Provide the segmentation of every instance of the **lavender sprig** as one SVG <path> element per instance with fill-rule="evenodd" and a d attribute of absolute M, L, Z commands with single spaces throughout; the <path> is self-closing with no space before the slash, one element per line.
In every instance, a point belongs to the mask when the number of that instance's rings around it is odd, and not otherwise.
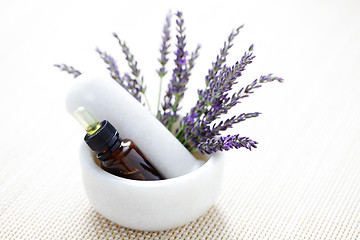
<path fill-rule="evenodd" d="M 193 51 L 189 60 L 189 64 L 187 65 L 189 65 L 188 70 L 189 74 L 188 72 L 189 76 L 190 76 L 191 71 L 193 68 L 195 64 L 195 60 L 199 57 L 199 51 L 201 47 L 201 45 L 197 45 L 197 46 L 194 52 Z"/>
<path fill-rule="evenodd" d="M 131 94 L 140 102 L 143 103 L 142 98 L 142 96 L 141 98 L 143 92 L 142 89 L 142 85 L 139 84 L 137 80 L 133 78 L 127 73 L 125 73 L 122 78 L 123 80 L 123 87 Z"/>
<path fill-rule="evenodd" d="M 134 76 L 140 91 L 143 95 L 146 103 L 149 109 L 150 109 L 150 105 L 146 95 L 145 92 L 146 92 L 146 88 L 144 84 L 143 76 L 140 76 L 140 70 L 137 65 L 138 65 L 138 62 L 134 60 L 134 55 L 130 53 L 130 51 L 128 47 L 125 42 L 120 39 L 116 33 L 113 33 L 113 35 L 118 41 L 119 45 L 120 45 L 127 61 L 129 67 L 130 67 L 132 75 Z"/>
<path fill-rule="evenodd" d="M 225 137 L 207 139 L 206 141 L 200 143 L 197 147 L 199 151 L 203 154 L 205 154 L 203 153 L 209 154 L 213 153 L 217 151 L 227 151 L 234 148 L 237 149 L 242 147 L 247 149 L 250 150 L 257 147 L 258 142 L 254 141 L 247 137 L 241 137 L 240 138 L 238 134 L 236 135 L 229 135 Z"/>
<path fill-rule="evenodd" d="M 214 136 L 210 129 L 210 124 L 222 114 L 227 113 L 229 109 L 237 104 L 238 102 L 228 96 L 228 92 L 232 90 L 232 86 L 237 83 L 237 78 L 241 76 L 247 65 L 251 63 L 255 56 L 252 53 L 253 48 L 252 45 L 247 53 L 246 51 L 240 62 L 237 62 L 234 66 L 230 67 L 224 66 L 220 72 L 218 77 L 211 80 L 208 87 L 204 90 L 198 90 L 199 99 L 196 104 L 183 119 L 181 128 L 178 134 L 180 141 L 184 144 L 190 145 L 191 148 L 195 148 L 200 142 L 203 142 L 207 139 Z"/>
<path fill-rule="evenodd" d="M 73 75 L 74 79 L 75 78 L 82 74 L 81 73 L 80 71 L 75 69 L 74 67 L 64 64 L 55 64 L 54 66 L 60 69 L 61 70 L 66 72 L 72 75 Z"/>
<path fill-rule="evenodd" d="M 167 69 L 166 71 L 165 67 L 169 59 L 167 55 L 169 54 L 169 49 L 171 45 L 170 42 L 171 37 L 170 36 L 171 18 L 171 14 L 169 13 L 166 18 L 166 21 L 164 25 L 163 30 L 162 42 L 160 50 L 160 59 L 158 59 L 159 63 L 161 64 L 161 68 L 158 70 L 157 71 L 158 74 L 161 79 L 167 74 Z"/>
<path fill-rule="evenodd" d="M 243 28 L 243 25 L 240 25 L 235 31 L 233 30 L 229 36 L 226 42 L 224 42 L 224 46 L 220 51 L 220 55 L 217 56 L 216 61 L 212 63 L 212 69 L 209 70 L 208 74 L 205 78 L 206 86 L 208 86 L 211 81 L 216 77 L 218 73 L 221 69 L 223 65 L 226 61 L 226 58 L 228 54 L 229 50 L 233 45 L 232 46 L 232 42 L 234 39 L 239 33 L 241 28 Z"/>
<path fill-rule="evenodd" d="M 125 55 L 125 57 L 128 63 L 128 65 L 132 71 L 132 74 L 135 76 L 133 77 L 139 78 L 140 74 L 140 71 L 137 66 L 137 61 L 134 60 L 134 55 L 131 54 L 129 49 L 125 42 L 120 39 L 116 33 L 113 33 L 113 36 L 118 40 L 120 47 L 121 45 L 122 50 Z"/>
<path fill-rule="evenodd" d="M 182 16 L 182 12 L 177 12 L 176 15 L 178 18 L 176 21 L 177 27 L 177 43 L 176 45 L 177 49 L 175 53 L 176 57 L 175 62 L 175 67 L 173 71 L 173 75 L 171 80 L 168 86 L 162 107 L 162 111 L 159 115 L 159 120 L 168 127 L 171 132 L 173 123 L 178 119 L 178 112 L 180 109 L 179 102 L 183 99 L 186 88 L 189 78 L 189 73 L 187 65 L 187 53 L 185 50 L 186 43 L 185 40 L 186 37 L 184 33 L 185 29 L 184 24 L 184 20 Z"/>
<path fill-rule="evenodd" d="M 110 72 L 111 77 L 117 82 L 121 85 L 123 86 L 123 80 L 120 76 L 120 75 L 117 64 L 116 63 L 113 57 L 108 54 L 107 53 L 102 51 L 98 48 L 96 48 L 96 52 L 98 52 L 100 56 L 108 66 L 108 68 L 107 68 Z"/>
<path fill-rule="evenodd" d="M 223 131 L 227 130 L 227 129 L 232 127 L 233 125 L 241 122 L 246 120 L 247 119 L 257 117 L 262 113 L 256 112 L 252 113 L 243 113 L 237 116 L 234 116 L 229 119 L 228 119 L 217 124 L 214 124 L 210 130 L 211 134 L 211 135 L 215 136 L 220 135 L 220 132 Z"/>
<path fill-rule="evenodd" d="M 169 54 L 169 49 L 171 45 L 170 42 L 171 37 L 170 36 L 170 31 L 171 21 L 170 23 L 171 18 L 171 14 L 169 13 L 166 18 L 166 22 L 163 28 L 162 45 L 161 43 L 160 54 L 160 59 L 158 59 L 161 65 L 160 69 L 157 72 L 160 78 L 157 108 L 157 117 L 159 117 L 160 99 L 161 99 L 162 83 L 163 78 L 167 73 L 167 71 L 165 67 L 169 59 L 167 55 Z"/>
<path fill-rule="evenodd" d="M 221 121 L 218 125 L 214 124 L 211 129 L 210 124 L 201 124 L 203 125 L 198 124 L 193 126 L 193 130 L 189 133 L 193 134 L 191 135 L 187 132 L 183 133 L 183 135 L 188 134 L 189 142 L 187 143 L 183 140 L 182 142 L 192 151 L 196 150 L 195 147 L 198 148 L 199 143 L 205 142 L 214 137 L 220 134 L 220 131 L 224 131 L 233 126 L 233 125 L 246 120 L 246 119 L 256 117 L 261 114 L 257 112 L 252 113 L 243 113 L 237 116 L 233 116 L 232 118 L 226 120 L 225 122 Z M 244 88 L 241 88 L 238 92 L 233 95 L 231 102 L 233 107 L 234 103 L 239 103 L 241 98 L 249 97 L 249 93 L 250 94 L 254 93 L 254 89 L 260 88 L 262 83 L 272 82 L 274 81 L 283 82 L 282 78 L 274 76 L 271 74 L 266 75 L 262 75 L 259 79 L 255 79 L 252 83 L 248 85 Z"/>
<path fill-rule="evenodd" d="M 253 48 L 252 44 L 248 52 L 245 53 L 240 61 L 235 63 L 235 65 L 231 67 L 224 66 L 219 75 L 218 79 L 216 81 L 215 79 L 209 83 L 209 87 L 203 92 L 200 91 L 199 99 L 203 98 L 207 100 L 207 105 L 212 107 L 204 112 L 204 116 L 203 121 L 208 124 L 218 118 L 221 114 L 226 114 L 230 108 L 234 107 L 238 102 L 233 98 L 228 97 L 228 92 L 232 90 L 233 85 L 237 83 L 237 79 L 241 76 L 247 65 L 251 64 L 255 57 L 252 52 Z"/>
<path fill-rule="evenodd" d="M 123 77 L 120 76 L 120 71 L 119 73 L 118 67 L 113 57 L 105 52 L 101 51 L 98 47 L 96 50 L 99 54 L 100 56 L 108 66 L 107 68 L 110 72 L 111 77 L 125 89 L 132 95 L 140 102 L 142 102 L 141 95 L 142 90 L 142 86 L 138 84 L 136 80 L 132 79 L 129 75 L 125 73 Z"/>
<path fill-rule="evenodd" d="M 283 82 L 283 79 L 279 77 L 275 76 L 272 75 L 274 74 L 269 74 L 267 75 L 261 75 L 259 79 L 255 79 L 252 83 L 248 85 L 244 88 L 241 88 L 237 93 L 232 96 L 232 101 L 234 101 L 238 103 L 240 99 L 248 97 L 250 93 L 251 94 L 254 93 L 254 89 L 259 88 L 263 85 L 260 84 L 270 82 L 277 81 L 281 83 Z"/>

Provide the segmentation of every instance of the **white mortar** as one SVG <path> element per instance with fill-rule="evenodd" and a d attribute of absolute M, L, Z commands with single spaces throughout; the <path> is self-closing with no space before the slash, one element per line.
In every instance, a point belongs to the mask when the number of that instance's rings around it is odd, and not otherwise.
<path fill-rule="evenodd" d="M 122 226 L 137 230 L 152 231 L 160 231 L 178 227 L 186 224 L 196 219 L 206 212 L 216 201 L 220 193 L 223 178 L 224 160 L 215 154 L 202 166 L 198 169 L 192 172 L 182 176 L 165 180 L 157 181 L 141 181 L 125 179 L 111 174 L 101 169 L 95 162 L 95 157 L 91 152 L 86 144 L 82 143 L 80 150 L 80 156 L 83 179 L 86 193 L 90 202 L 98 212 L 110 220 Z"/>

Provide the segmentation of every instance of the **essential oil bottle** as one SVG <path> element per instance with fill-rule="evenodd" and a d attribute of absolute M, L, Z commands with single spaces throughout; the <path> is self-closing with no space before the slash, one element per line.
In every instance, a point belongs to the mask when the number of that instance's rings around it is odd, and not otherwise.
<path fill-rule="evenodd" d="M 149 161 L 140 151 L 134 143 L 134 142 L 128 139 L 121 140 L 117 131 L 109 121 L 105 120 L 100 123 L 83 107 L 79 107 L 75 112 L 74 115 L 80 124 L 84 127 L 87 132 L 84 139 L 87 144 L 92 150 L 100 161 L 102 169 L 114 175 L 128 179 L 139 180 L 160 180 L 164 179 L 160 173 L 155 169 Z"/>

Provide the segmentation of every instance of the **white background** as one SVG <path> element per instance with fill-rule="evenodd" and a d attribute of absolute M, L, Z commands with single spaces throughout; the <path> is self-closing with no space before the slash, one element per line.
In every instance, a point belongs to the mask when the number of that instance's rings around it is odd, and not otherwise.
<path fill-rule="evenodd" d="M 242 24 L 246 25 L 236 40 L 228 58 L 228 66 L 240 59 L 245 50 L 254 42 L 256 59 L 247 69 L 239 84 L 243 86 L 263 74 L 273 73 L 286 79 L 284 84 L 272 83 L 264 86 L 231 113 L 258 111 L 264 113 L 260 117 L 240 124 L 235 131 L 260 142 L 259 148 L 281 149 L 297 155 L 314 154 L 332 138 L 338 144 L 352 146 L 359 129 L 354 118 L 358 112 L 359 64 L 360 52 L 359 41 L 360 35 L 359 26 L 360 10 L 358 1 L 253 1 L 249 2 L 233 1 L 221 3 L 216 1 L 169 3 L 165 1 L 120 1 L 88 2 L 13 1 L 0 3 L 1 43 L 0 47 L 1 107 L 3 118 L 1 141 L 14 144 L 26 132 L 34 133 L 45 126 L 49 127 L 49 135 L 77 131 L 79 127 L 64 112 L 64 94 L 72 78 L 54 68 L 53 64 L 66 63 L 87 73 L 108 74 L 106 67 L 94 49 L 98 47 L 114 56 L 122 72 L 128 70 L 120 48 L 111 33 L 116 33 L 127 42 L 144 75 L 153 109 L 155 108 L 159 81 L 155 69 L 159 68 L 158 58 L 163 24 L 168 11 L 182 10 L 184 14 L 189 53 L 200 43 L 202 48 L 192 76 L 184 103 L 184 114 L 196 101 L 196 89 L 202 87 L 207 72 L 231 30 Z M 175 41 L 174 17 L 172 37 Z M 170 59 L 169 71 L 173 67 Z"/>

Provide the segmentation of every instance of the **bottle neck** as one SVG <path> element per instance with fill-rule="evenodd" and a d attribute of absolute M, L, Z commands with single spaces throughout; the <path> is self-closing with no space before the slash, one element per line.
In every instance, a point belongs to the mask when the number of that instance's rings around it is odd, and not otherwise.
<path fill-rule="evenodd" d="M 117 138 L 117 139 L 111 147 L 106 150 L 102 152 L 97 154 L 97 158 L 102 161 L 104 161 L 108 159 L 119 147 L 121 145 L 121 141 L 120 138 Z"/>

